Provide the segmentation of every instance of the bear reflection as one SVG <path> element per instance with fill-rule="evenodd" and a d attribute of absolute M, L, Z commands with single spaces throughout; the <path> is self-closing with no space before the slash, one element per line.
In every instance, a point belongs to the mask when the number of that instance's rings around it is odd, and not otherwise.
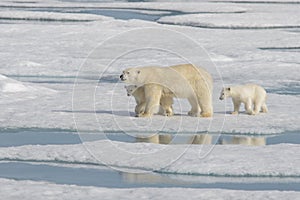
<path fill-rule="evenodd" d="M 239 136 L 231 136 L 227 135 L 227 136 L 220 137 L 220 135 L 206 134 L 184 135 L 162 134 L 154 134 L 152 135 L 141 135 L 136 137 L 136 142 L 142 142 L 160 144 L 202 144 L 206 145 L 213 144 L 224 145 L 237 144 L 242 145 L 257 146 L 261 146 L 266 145 L 266 139 L 265 137 L 261 137 Z"/>
<path fill-rule="evenodd" d="M 136 142 L 143 142 L 159 144 L 212 144 L 212 135 L 207 134 L 187 135 L 181 135 L 177 137 L 176 135 L 166 134 L 157 134 L 148 136 L 147 135 L 143 136 L 137 136 L 136 138 Z"/>
<path fill-rule="evenodd" d="M 223 139 L 220 140 L 220 144 L 224 144 L 222 145 L 229 144 L 238 144 L 242 145 L 257 146 L 262 146 L 266 145 L 266 138 L 264 137 L 258 137 L 240 136 L 232 136 L 231 139 L 227 140 Z"/>

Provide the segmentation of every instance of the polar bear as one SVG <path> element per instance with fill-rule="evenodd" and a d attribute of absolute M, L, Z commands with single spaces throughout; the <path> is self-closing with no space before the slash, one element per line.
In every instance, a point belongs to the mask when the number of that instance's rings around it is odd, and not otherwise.
<path fill-rule="evenodd" d="M 136 115 L 137 115 L 144 112 L 145 108 L 145 101 L 146 103 L 144 89 L 135 85 L 127 85 L 129 86 L 125 86 L 125 88 L 127 92 L 127 96 L 133 96 L 135 99 L 137 106 L 136 104 L 135 111 Z"/>
<path fill-rule="evenodd" d="M 126 85 L 125 88 L 127 92 L 127 96 L 133 96 L 135 99 L 137 104 L 135 108 L 136 117 L 137 116 L 138 116 L 145 112 L 145 104 L 146 102 L 144 88 L 143 86 L 139 87 L 135 85 Z M 166 93 L 164 91 L 160 100 L 159 114 L 161 114 L 167 116 L 172 116 L 173 114 L 173 110 L 172 106 L 173 102 L 173 95 L 170 93 Z"/>
<path fill-rule="evenodd" d="M 231 97 L 234 105 L 234 110 L 231 114 L 238 114 L 241 103 L 244 103 L 246 112 L 247 114 L 254 115 L 258 114 L 261 111 L 265 113 L 269 112 L 268 111 L 266 103 L 266 99 L 267 97 L 265 89 L 258 85 L 252 84 L 248 84 L 244 85 L 240 85 L 224 88 L 222 90 L 219 99 L 222 100 L 228 97 Z M 254 108 L 253 110 L 253 106 L 254 104 Z"/>
<path fill-rule="evenodd" d="M 192 107 L 188 114 L 192 116 L 212 117 L 213 113 L 212 99 L 213 85 L 213 81 L 211 76 L 205 69 L 189 64 L 182 64 L 169 67 L 141 67 L 125 69 L 119 78 L 126 83 L 133 84 L 139 86 L 144 86 L 145 97 L 146 101 L 144 113 L 139 116 L 144 117 L 148 117 L 153 116 L 154 108 L 159 105 L 160 100 L 164 92 L 173 94 L 175 98 L 187 98 Z"/>

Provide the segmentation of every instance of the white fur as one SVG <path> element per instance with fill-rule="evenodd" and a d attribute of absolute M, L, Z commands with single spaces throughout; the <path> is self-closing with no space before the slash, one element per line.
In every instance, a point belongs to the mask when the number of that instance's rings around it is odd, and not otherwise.
<path fill-rule="evenodd" d="M 146 101 L 145 112 L 140 116 L 147 117 L 152 115 L 154 107 L 158 106 L 161 98 L 165 93 L 178 98 L 187 98 L 192 106 L 191 110 L 188 114 L 192 116 L 196 116 L 211 117 L 213 114 L 212 99 L 213 81 L 211 75 L 203 69 L 190 64 L 183 64 L 185 65 L 180 65 L 168 67 L 147 67 L 129 68 L 123 71 L 122 75 L 120 77 L 122 81 L 139 86 L 144 86 L 145 97 Z"/>
<path fill-rule="evenodd" d="M 231 114 L 238 114 L 241 103 L 243 103 L 245 106 L 246 113 L 251 115 L 255 115 L 259 113 L 261 111 L 265 113 L 269 111 L 268 110 L 265 102 L 267 97 L 265 89 L 260 86 L 253 84 L 248 84 L 244 85 L 240 85 L 224 88 L 222 89 L 220 97 L 220 101 L 228 97 L 231 97 L 234 105 L 234 110 Z"/>
<path fill-rule="evenodd" d="M 133 96 L 135 99 L 137 104 L 135 108 L 135 112 L 137 116 L 138 116 L 144 113 L 145 109 L 145 105 L 146 101 L 145 96 L 144 87 L 142 86 L 139 87 L 135 85 L 127 85 L 129 86 L 125 86 L 125 88 L 127 91 L 127 95 L 129 96 Z M 164 115 L 167 116 L 172 116 L 173 114 L 172 103 L 173 105 L 173 96 L 169 93 L 164 93 L 161 97 L 160 102 L 159 113 Z"/>
<path fill-rule="evenodd" d="M 135 111 L 136 115 L 137 115 L 144 112 L 145 108 L 145 96 L 144 89 L 142 87 L 138 87 L 135 85 L 127 85 L 129 86 L 125 86 L 125 88 L 127 91 L 127 96 L 133 96 L 135 99 L 137 104 L 135 108 Z"/>

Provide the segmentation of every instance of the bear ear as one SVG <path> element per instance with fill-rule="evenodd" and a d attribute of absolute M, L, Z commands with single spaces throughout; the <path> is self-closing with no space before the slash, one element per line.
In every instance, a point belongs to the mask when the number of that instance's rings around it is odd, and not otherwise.
<path fill-rule="evenodd" d="M 137 72 L 139 75 L 141 71 L 139 70 Z"/>

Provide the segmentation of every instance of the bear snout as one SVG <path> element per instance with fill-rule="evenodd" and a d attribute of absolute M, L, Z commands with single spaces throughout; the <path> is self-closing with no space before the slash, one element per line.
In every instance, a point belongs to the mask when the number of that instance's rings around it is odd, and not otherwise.
<path fill-rule="evenodd" d="M 122 74 L 121 76 L 120 74 L 120 79 L 123 81 L 127 80 L 126 79 L 124 76 L 124 74 Z"/>
<path fill-rule="evenodd" d="M 223 100 L 222 96 L 221 98 L 220 96 L 219 100 Z"/>

